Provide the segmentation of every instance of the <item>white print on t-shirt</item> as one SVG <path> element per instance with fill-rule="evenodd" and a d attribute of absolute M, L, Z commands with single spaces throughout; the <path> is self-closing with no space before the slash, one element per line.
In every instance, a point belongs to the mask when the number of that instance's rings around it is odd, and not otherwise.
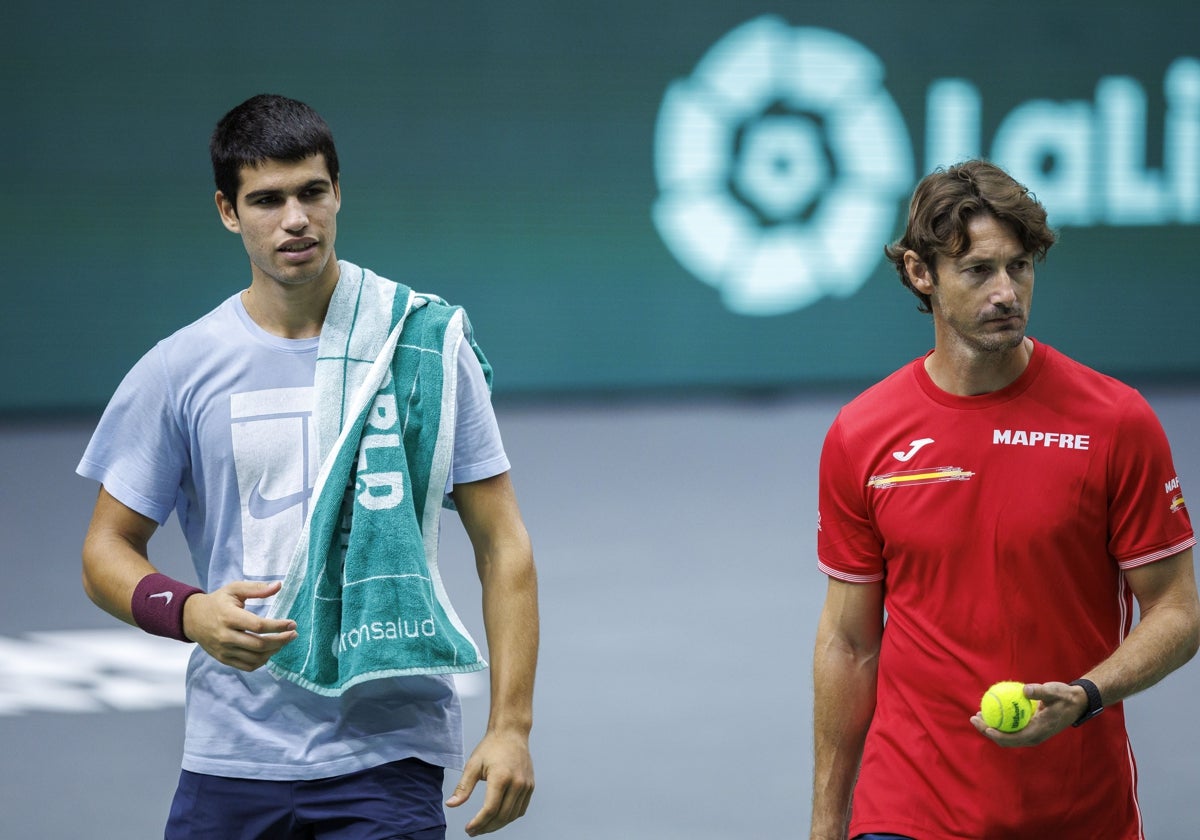
<path fill-rule="evenodd" d="M 1005 444 L 1010 445 L 1039 446 L 1083 450 L 1089 449 L 1090 443 L 1090 435 L 1060 433 L 1056 432 L 1028 431 L 1022 430 L 994 429 L 993 445 Z"/>
<path fill-rule="evenodd" d="M 895 459 L 902 462 L 907 462 L 922 448 L 935 442 L 933 438 L 922 438 L 911 441 L 910 448 L 906 451 L 897 451 L 892 453 Z"/>
<path fill-rule="evenodd" d="M 285 575 L 308 511 L 309 502 L 319 467 L 315 425 L 312 421 L 313 387 L 295 387 L 232 394 L 230 398 L 232 448 L 239 491 L 243 550 L 243 576 L 247 579 L 281 578 Z"/>
<path fill-rule="evenodd" d="M 1186 508 L 1184 497 L 1180 491 L 1181 485 L 1178 475 L 1164 484 L 1164 491 L 1168 496 L 1172 496 L 1170 504 L 1170 509 L 1173 514 Z"/>

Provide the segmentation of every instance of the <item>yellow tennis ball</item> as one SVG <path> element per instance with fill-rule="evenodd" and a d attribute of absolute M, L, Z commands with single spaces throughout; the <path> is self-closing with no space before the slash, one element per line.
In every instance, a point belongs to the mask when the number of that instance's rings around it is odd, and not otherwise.
<path fill-rule="evenodd" d="M 1025 728 L 1036 709 L 1035 703 L 1025 696 L 1023 683 L 1015 681 L 1002 681 L 991 686 L 982 697 L 980 705 L 981 716 L 988 726 L 1004 732 L 1015 732 Z"/>

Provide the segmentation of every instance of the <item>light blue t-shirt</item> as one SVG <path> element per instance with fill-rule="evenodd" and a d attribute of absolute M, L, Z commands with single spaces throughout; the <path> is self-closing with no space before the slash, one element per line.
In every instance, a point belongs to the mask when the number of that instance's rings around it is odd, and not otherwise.
<path fill-rule="evenodd" d="M 76 471 L 101 482 L 113 498 L 162 525 L 176 511 L 202 588 L 210 592 L 234 580 L 282 580 L 305 517 L 319 467 L 312 411 L 318 338 L 290 340 L 271 335 L 255 325 L 236 294 L 207 315 L 159 343 L 131 369 L 109 403 Z M 462 767 L 463 755 L 460 706 L 450 676 L 407 677 L 368 681 L 335 698 L 318 695 L 260 669 L 249 673 L 222 665 L 196 646 L 187 673 L 186 733 L 182 766 L 189 771 L 231 777 L 294 780 L 340 775 L 412 756 L 443 767 Z M 481 480 L 509 470 L 483 373 L 474 352 L 458 352 L 456 433 L 450 484 Z M 265 615 L 268 602 L 249 602 L 248 608 Z"/>

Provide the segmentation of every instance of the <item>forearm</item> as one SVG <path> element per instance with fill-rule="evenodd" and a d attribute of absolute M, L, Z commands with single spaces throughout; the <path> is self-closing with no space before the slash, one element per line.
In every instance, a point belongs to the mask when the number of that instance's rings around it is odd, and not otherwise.
<path fill-rule="evenodd" d="M 97 606 L 123 621 L 135 625 L 131 608 L 131 597 L 140 579 L 156 571 L 148 559 L 147 548 L 149 534 L 153 529 L 153 522 L 146 525 L 142 530 L 112 527 L 112 520 L 104 515 L 111 512 L 114 502 L 103 492 L 84 542 L 82 553 L 82 580 L 85 593 Z"/>
<path fill-rule="evenodd" d="M 1106 705 L 1115 704 L 1153 685 L 1191 659 L 1200 645 L 1200 598 L 1196 589 L 1193 550 L 1189 548 L 1178 554 L 1125 572 L 1126 582 L 1139 603 L 1140 620 L 1129 635 L 1112 654 L 1085 674 L 1077 675 L 1089 679 L 1096 684 Z M 1079 703 L 1086 704 L 1082 689 L 1077 689 Z"/>
<path fill-rule="evenodd" d="M 483 614 L 489 652 L 491 679 L 491 706 L 487 730 L 494 732 L 513 732 L 527 737 L 532 726 L 533 692 L 539 644 L 539 627 L 536 573 L 528 538 L 522 534 L 488 552 L 478 561 L 483 592 Z"/>
<path fill-rule="evenodd" d="M 877 677 L 877 652 L 852 650 L 819 635 L 814 660 L 814 764 L 811 838 L 845 840 L 853 790 L 867 731 L 874 713 Z"/>
<path fill-rule="evenodd" d="M 1100 690 L 1105 705 L 1112 705 L 1152 686 L 1195 656 L 1200 638 L 1200 615 L 1195 605 L 1184 603 L 1160 603 L 1144 614 L 1126 639 L 1113 654 L 1083 676 L 1095 683 Z"/>

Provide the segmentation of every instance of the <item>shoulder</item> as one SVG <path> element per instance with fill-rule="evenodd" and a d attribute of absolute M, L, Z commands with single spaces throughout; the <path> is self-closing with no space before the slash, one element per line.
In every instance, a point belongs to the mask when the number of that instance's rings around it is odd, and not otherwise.
<path fill-rule="evenodd" d="M 233 297 L 200 318 L 159 341 L 142 355 L 126 375 L 121 385 L 122 390 L 152 389 L 152 384 L 173 380 L 180 371 L 186 371 L 211 355 L 211 351 L 222 346 L 222 342 L 216 340 L 218 332 L 227 332 L 227 327 L 221 326 L 221 322 L 228 317 Z"/>
<path fill-rule="evenodd" d="M 1088 412 L 1093 413 L 1113 412 L 1118 415 L 1131 411 L 1140 412 L 1149 408 L 1143 396 L 1133 387 L 1112 376 L 1094 369 L 1045 344 L 1040 344 L 1041 348 L 1046 355 L 1040 386 L 1044 393 L 1061 403 L 1071 400 L 1076 400 L 1085 405 Z"/>
<path fill-rule="evenodd" d="M 1156 448 L 1167 449 L 1165 432 L 1155 410 L 1138 390 L 1114 377 L 1100 372 L 1047 346 L 1047 357 L 1044 371 L 1037 384 L 1036 398 L 1039 406 L 1062 417 L 1073 419 L 1085 425 L 1095 442 L 1106 441 L 1107 450 L 1113 454 L 1137 458 Z"/>
<path fill-rule="evenodd" d="M 400 339 L 403 344 L 441 352 L 456 349 L 464 335 L 470 333 L 462 308 L 449 304 L 439 297 L 413 292 Z"/>
<path fill-rule="evenodd" d="M 921 398 L 921 390 L 917 381 L 914 367 L 923 363 L 923 358 L 918 358 L 906 364 L 882 380 L 867 388 L 841 408 L 834 423 L 849 429 L 866 429 L 881 423 L 891 425 L 900 407 Z"/>
<path fill-rule="evenodd" d="M 238 304 L 238 294 L 226 298 L 216 307 L 204 315 L 158 342 L 157 347 L 166 360 L 194 353 L 197 349 L 210 348 L 214 346 L 212 342 L 219 338 L 222 344 L 228 340 L 231 328 L 237 325 L 238 319 L 235 308 Z"/>
<path fill-rule="evenodd" d="M 419 291 L 402 282 L 382 276 L 370 269 L 361 267 L 344 260 L 340 260 L 341 278 L 338 285 L 358 289 L 371 289 L 382 300 L 390 300 L 396 317 L 403 313 L 408 325 L 445 326 L 463 308 L 451 304 L 438 294 L 425 291 Z"/>

